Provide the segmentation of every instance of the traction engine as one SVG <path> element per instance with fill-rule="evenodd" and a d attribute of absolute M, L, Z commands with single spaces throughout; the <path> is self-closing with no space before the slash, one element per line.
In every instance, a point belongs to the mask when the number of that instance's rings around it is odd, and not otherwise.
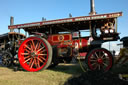
<path fill-rule="evenodd" d="M 119 39 L 119 34 L 117 31 L 117 17 L 122 16 L 122 12 L 111 13 L 105 14 L 96 14 L 95 10 L 93 5 L 89 16 L 72 17 L 63 19 L 52 20 L 44 21 L 29 23 L 14 25 L 8 26 L 8 27 L 12 32 L 15 28 L 16 29 L 20 30 L 21 29 L 25 31 L 28 37 L 21 42 L 19 47 L 18 50 L 18 60 L 22 68 L 26 69 L 25 70 L 33 72 L 38 71 L 42 69 L 45 69 L 51 66 L 55 66 L 59 63 L 68 63 L 72 61 L 72 58 L 78 59 L 78 58 L 82 59 L 86 63 L 87 63 L 89 69 L 94 70 L 100 70 L 107 71 L 112 68 L 113 62 L 113 57 L 111 53 L 107 50 L 103 48 L 101 48 L 102 43 L 109 41 L 115 41 Z M 81 53 L 85 53 L 84 58 L 79 57 Z M 94 4 L 94 0 L 90 0 L 93 2 L 90 2 Z"/>

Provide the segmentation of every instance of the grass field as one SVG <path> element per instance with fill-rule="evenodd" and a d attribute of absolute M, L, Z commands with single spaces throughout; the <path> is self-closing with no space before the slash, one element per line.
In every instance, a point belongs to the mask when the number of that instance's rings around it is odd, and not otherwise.
<path fill-rule="evenodd" d="M 79 64 L 60 64 L 54 68 L 41 71 L 37 72 L 28 72 L 23 70 L 14 72 L 12 68 L 0 67 L 0 85 L 62 85 L 69 79 L 73 77 L 78 77 L 82 72 L 83 74 L 83 72 L 80 67 Z M 126 65 L 119 65 L 119 67 L 118 68 L 114 68 L 111 70 L 115 73 L 122 74 L 124 73 L 126 77 L 126 74 L 128 74 L 128 65 L 126 62 Z"/>
<path fill-rule="evenodd" d="M 61 64 L 56 67 L 52 69 L 48 69 L 43 71 L 37 72 L 33 72 L 19 71 L 16 72 L 12 70 L 14 69 L 4 68 L 6 67 L 0 67 L 0 85 L 63 85 L 67 79 L 71 78 L 69 77 L 80 75 L 78 74 L 82 73 L 82 71 L 79 65 L 77 64 Z"/>

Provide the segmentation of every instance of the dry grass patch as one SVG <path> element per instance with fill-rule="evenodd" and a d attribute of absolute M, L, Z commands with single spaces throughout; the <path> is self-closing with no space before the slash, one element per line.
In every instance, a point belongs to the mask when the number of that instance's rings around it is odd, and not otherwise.
<path fill-rule="evenodd" d="M 33 72 L 19 71 L 15 72 L 11 69 L 2 67 L 0 67 L 0 85 L 63 85 L 65 81 L 73 75 L 78 75 L 82 72 L 78 64 L 69 64 L 63 65 L 65 64 L 60 64 L 60 65 L 52 69 L 48 69 L 43 71 L 37 72 Z"/>

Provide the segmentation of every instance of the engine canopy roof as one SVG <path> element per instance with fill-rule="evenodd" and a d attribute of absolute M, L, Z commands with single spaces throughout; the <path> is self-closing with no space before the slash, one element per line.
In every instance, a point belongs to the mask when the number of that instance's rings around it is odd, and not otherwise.
<path fill-rule="evenodd" d="M 89 29 L 89 24 L 91 21 L 95 23 L 97 27 L 102 27 L 100 26 L 109 21 L 113 22 L 115 18 L 120 17 L 118 16 L 122 16 L 122 12 L 116 12 L 116 13 L 100 14 L 95 15 L 91 16 L 86 16 L 74 17 L 61 19 L 53 20 L 44 21 L 36 22 L 21 24 L 14 25 L 8 26 L 8 29 L 25 29 L 23 30 L 30 32 L 39 31 L 43 32 L 51 30 L 49 29 L 55 30 L 59 32 L 64 31 L 75 31 L 80 30 Z"/>

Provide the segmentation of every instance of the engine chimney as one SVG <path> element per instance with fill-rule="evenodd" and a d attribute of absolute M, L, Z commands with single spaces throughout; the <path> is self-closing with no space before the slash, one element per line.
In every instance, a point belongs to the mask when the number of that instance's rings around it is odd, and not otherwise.
<path fill-rule="evenodd" d="M 91 8 L 89 15 L 92 16 L 92 15 L 96 15 L 95 7 L 94 0 L 90 0 L 90 4 Z"/>
<path fill-rule="evenodd" d="M 10 25 L 14 25 L 14 17 L 11 16 L 10 19 Z"/>
<path fill-rule="evenodd" d="M 11 16 L 10 19 L 10 25 L 14 25 L 14 17 Z M 10 29 L 10 32 L 13 32 L 13 29 Z"/>

